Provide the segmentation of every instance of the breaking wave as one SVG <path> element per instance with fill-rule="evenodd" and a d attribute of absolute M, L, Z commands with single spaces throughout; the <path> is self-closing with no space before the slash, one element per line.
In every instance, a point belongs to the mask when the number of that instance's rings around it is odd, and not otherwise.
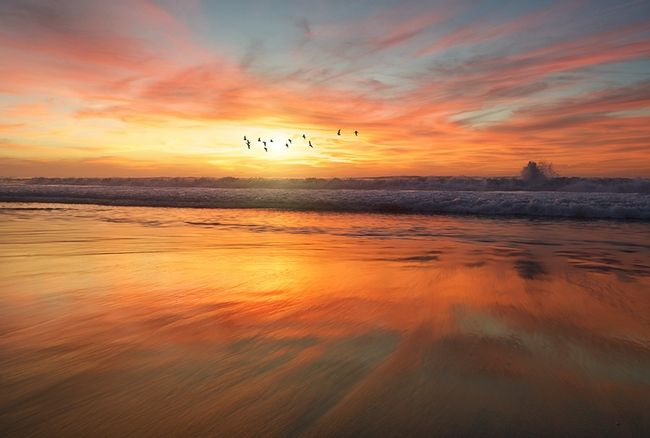
<path fill-rule="evenodd" d="M 359 212 L 431 214 L 455 214 L 519 216 L 650 220 L 650 190 L 635 192 L 548 191 L 534 190 L 523 191 L 503 190 L 445 190 L 403 189 L 404 178 L 390 179 L 391 188 L 376 189 L 322 188 L 228 188 L 167 185 L 162 182 L 176 179 L 126 179 L 92 180 L 95 184 L 77 184 L 67 183 L 47 184 L 31 181 L 13 181 L 0 183 L 0 201 L 13 202 L 80 203 L 110 205 L 219 208 L 262 208 L 308 211 Z M 339 180 L 363 184 L 383 179 Z M 647 180 L 626 180 L 629 186 L 634 181 L 642 189 Z M 467 179 L 472 184 L 485 183 L 488 179 Z M 310 180 L 276 180 L 285 182 Z M 125 184 L 136 180 L 139 184 Z M 316 180 L 332 182 L 336 180 Z"/>
<path fill-rule="evenodd" d="M 537 181 L 528 181 L 514 177 L 468 177 L 402 176 L 396 177 L 351 178 L 298 178 L 294 179 L 248 178 L 169 177 L 147 178 L 36 178 L 20 180 L 9 180 L 0 181 L 8 184 L 86 186 L 137 187 L 216 188 L 242 188 L 259 189 L 263 188 L 284 189 L 375 190 L 484 191 L 549 191 L 595 193 L 650 193 L 650 178 L 598 178 L 564 177 L 545 178 Z"/>

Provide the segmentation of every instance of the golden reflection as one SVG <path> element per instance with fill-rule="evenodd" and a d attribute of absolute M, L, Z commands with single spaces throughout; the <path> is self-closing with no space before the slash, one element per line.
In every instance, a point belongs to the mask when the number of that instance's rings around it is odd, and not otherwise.
<path fill-rule="evenodd" d="M 4 237 L 0 285 L 2 309 L 0 344 L 0 425 L 13 434 L 188 434 L 313 435 L 410 433 L 468 434 L 488 431 L 609 433 L 620 429 L 634 435 L 650 427 L 644 411 L 650 400 L 650 287 L 649 246 L 638 241 L 648 225 L 509 221 L 407 216 L 349 215 L 254 211 L 216 211 L 79 206 L 59 211 L 5 212 L 0 228 Z"/>

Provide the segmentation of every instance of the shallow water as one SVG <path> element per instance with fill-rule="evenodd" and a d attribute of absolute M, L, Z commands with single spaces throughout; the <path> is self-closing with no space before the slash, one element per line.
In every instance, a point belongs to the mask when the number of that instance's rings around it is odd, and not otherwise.
<path fill-rule="evenodd" d="M 234 436 L 284 435 L 325 436 L 354 435 L 516 435 L 649 436 L 650 420 L 650 223 L 615 221 L 576 221 L 401 215 L 313 213 L 272 211 L 113 207 L 85 205 L 0 203 L 0 435 L 209 435 Z"/>

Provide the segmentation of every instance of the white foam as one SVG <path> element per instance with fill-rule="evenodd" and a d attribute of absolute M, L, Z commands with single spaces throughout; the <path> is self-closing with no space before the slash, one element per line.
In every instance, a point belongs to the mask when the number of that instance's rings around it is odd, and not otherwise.
<path fill-rule="evenodd" d="M 238 189 L 191 187 L 163 187 L 116 185 L 58 185 L 2 183 L 0 187 L 0 201 L 82 203 L 171 207 L 238 208 L 270 208 L 290 210 L 365 212 L 435 214 L 511 215 L 524 216 L 650 220 L 650 193 L 595 193 L 536 191 L 479 191 L 403 190 L 297 189 Z"/>
<path fill-rule="evenodd" d="M 189 177 L 167 178 L 36 178 L 25 180 L 5 180 L 4 184 L 53 185 L 101 186 L 125 187 L 232 188 L 320 189 L 397 190 L 475 191 L 548 191 L 598 193 L 650 193 L 650 179 L 638 178 L 596 178 L 562 177 L 528 181 L 513 177 L 429 177 L 405 176 L 399 177 L 356 178 L 315 178 L 293 179 L 251 178 L 203 178 Z"/>

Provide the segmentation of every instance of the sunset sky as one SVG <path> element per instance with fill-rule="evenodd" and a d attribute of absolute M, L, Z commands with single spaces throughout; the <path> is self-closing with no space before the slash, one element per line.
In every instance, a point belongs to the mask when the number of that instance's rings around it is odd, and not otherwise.
<path fill-rule="evenodd" d="M 528 160 L 551 161 L 561 175 L 618 176 L 650 176 L 650 1 L 630 1 L 332 1 L 302 0 L 298 1 L 2 0 L 0 4 L 0 176 L 268 176 L 279 177 L 402 175 L 515 175 Z M 267 154 L 255 140 L 251 151 L 246 149 L 242 136 L 274 138 L 274 146 Z M 305 132 L 317 147 L 309 149 L 298 137 Z M 296 139 L 288 151 L 283 144 L 288 137 Z"/>

